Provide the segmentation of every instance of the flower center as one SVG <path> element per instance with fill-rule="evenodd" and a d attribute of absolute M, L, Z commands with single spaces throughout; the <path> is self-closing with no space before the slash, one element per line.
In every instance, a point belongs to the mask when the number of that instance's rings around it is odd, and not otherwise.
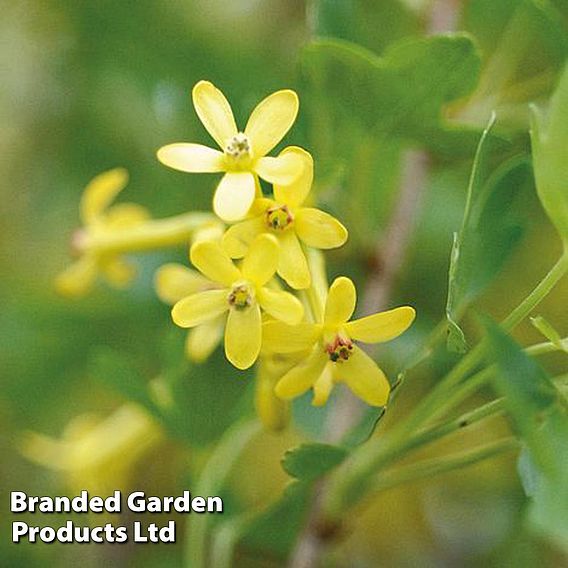
<path fill-rule="evenodd" d="M 283 206 L 278 206 L 267 209 L 266 214 L 266 222 L 268 226 L 272 229 L 277 230 L 284 230 L 293 222 L 294 218 L 292 214 L 286 205 L 281 205 Z"/>
<path fill-rule="evenodd" d="M 335 363 L 339 362 L 340 363 L 349 359 L 353 352 L 353 342 L 348 338 L 338 335 L 336 335 L 333 342 L 325 344 L 325 351 L 328 355 L 330 360 Z"/>
<path fill-rule="evenodd" d="M 254 300 L 254 291 L 248 282 L 238 282 L 233 285 L 228 297 L 228 301 L 230 306 L 238 310 L 242 310 L 251 306 Z"/>
<path fill-rule="evenodd" d="M 249 139 L 244 133 L 240 132 L 228 140 L 224 150 L 226 156 L 234 162 L 237 163 L 248 162 L 251 157 L 251 147 Z"/>

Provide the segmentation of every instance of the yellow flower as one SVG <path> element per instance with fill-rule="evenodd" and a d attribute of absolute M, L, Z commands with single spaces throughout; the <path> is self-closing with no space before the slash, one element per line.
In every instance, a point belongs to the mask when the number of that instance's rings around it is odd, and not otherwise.
<path fill-rule="evenodd" d="M 212 241 L 199 242 L 193 245 L 190 252 L 191 262 L 196 268 L 215 284 L 218 288 L 192 294 L 176 303 L 172 311 L 172 318 L 179 327 L 189 328 L 197 326 L 221 316 L 225 319 L 225 352 L 228 360 L 238 369 L 246 369 L 253 365 L 259 354 L 262 340 L 261 309 L 269 315 L 290 324 L 298 323 L 303 318 L 303 306 L 292 294 L 266 286 L 275 274 L 278 260 L 278 241 L 270 235 L 260 235 L 252 244 L 240 267 L 236 267 L 219 243 Z"/>
<path fill-rule="evenodd" d="M 100 252 L 88 246 L 90 242 L 143 224 L 149 217 L 147 210 L 137 204 L 123 203 L 109 207 L 117 195 L 128 183 L 128 172 L 120 167 L 98 175 L 88 185 L 83 194 L 80 207 L 80 213 L 83 227 L 75 233 L 72 244 L 75 250 L 81 254 L 80 258 L 64 271 L 58 275 L 55 282 L 56 290 L 64 296 L 82 296 L 90 290 L 99 272 L 113 285 L 120 288 L 127 286 L 135 275 L 135 268 L 116 253 L 110 252 Z"/>
<path fill-rule="evenodd" d="M 304 162 L 303 172 L 296 182 L 287 186 L 274 184 L 274 200 L 262 198 L 255 201 L 251 210 L 252 217 L 234 225 L 227 230 L 223 238 L 223 245 L 232 258 L 242 258 L 253 240 L 259 234 L 268 233 L 277 237 L 280 243 L 280 254 L 277 272 L 292 288 L 299 289 L 309 288 L 311 281 L 310 270 L 300 241 L 306 245 L 314 248 L 325 249 L 337 248 L 346 242 L 348 234 L 346 228 L 332 216 L 318 209 L 302 206 L 308 197 L 313 181 L 313 159 L 309 153 L 299 148 L 291 147 L 284 150 L 280 156 L 296 153 Z"/>
<path fill-rule="evenodd" d="M 66 476 L 68 488 L 75 492 L 84 488 L 97 495 L 107 495 L 117 489 L 126 489 L 133 468 L 143 455 L 161 441 L 163 434 L 159 426 L 149 414 L 136 404 L 129 403 L 120 407 L 103 420 L 93 419 L 93 416 L 81 415 L 74 419 L 65 430 L 63 438 L 59 440 L 33 432 L 26 433 L 19 447 L 23 455 L 32 461 L 50 469 L 60 472 Z"/>
<path fill-rule="evenodd" d="M 280 379 L 275 388 L 276 394 L 284 399 L 290 399 L 302 394 L 310 388 L 314 390 L 313 405 L 323 405 L 327 400 L 335 382 L 343 382 L 359 397 L 372 406 L 386 405 L 390 390 L 389 382 L 382 371 L 370 357 L 352 341 L 356 340 L 366 343 L 377 343 L 391 340 L 403 333 L 411 324 L 415 316 L 415 309 L 407 306 L 349 321 L 354 311 L 356 302 L 356 292 L 353 282 L 345 277 L 339 277 L 333 283 L 329 291 L 322 323 L 303 323 L 293 327 L 279 322 L 266 322 L 263 327 L 263 337 L 265 348 L 278 353 L 293 353 L 305 349 L 311 349 L 309 356 L 288 372 Z"/>
<path fill-rule="evenodd" d="M 170 263 L 160 267 L 155 276 L 155 286 L 159 299 L 172 306 L 184 298 L 197 293 L 220 288 L 215 284 L 196 271 L 182 265 L 174 263 Z M 188 358 L 197 362 L 202 362 L 210 356 L 222 339 L 225 317 L 221 315 L 196 326 L 188 332 L 185 347 L 185 351 Z"/>
<path fill-rule="evenodd" d="M 226 172 L 216 190 L 213 201 L 213 209 L 220 218 L 228 222 L 236 221 L 245 217 L 258 191 L 256 180 L 257 175 L 271 183 L 290 184 L 301 174 L 302 162 L 295 153 L 289 153 L 276 158 L 266 156 L 281 140 L 293 124 L 297 115 L 299 104 L 296 92 L 289 90 L 280 90 L 265 98 L 253 111 L 243 132 L 238 130 L 230 105 L 220 90 L 208 81 L 201 81 L 194 86 L 192 94 L 194 107 L 201 121 L 209 133 L 221 148 L 222 152 L 202 145 L 190 143 L 177 143 L 166 145 L 158 150 L 157 157 L 164 165 L 186 172 Z"/>

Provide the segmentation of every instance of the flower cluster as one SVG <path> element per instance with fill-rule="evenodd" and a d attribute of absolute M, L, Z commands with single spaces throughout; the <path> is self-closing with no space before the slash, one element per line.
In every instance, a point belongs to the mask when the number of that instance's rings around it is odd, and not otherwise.
<path fill-rule="evenodd" d="M 264 99 L 253 111 L 243 131 L 238 129 L 229 103 L 222 93 L 209 82 L 201 81 L 193 88 L 193 103 L 200 120 L 222 151 L 191 143 L 170 144 L 158 150 L 158 159 L 167 166 L 186 172 L 225 172 L 213 196 L 213 210 L 220 219 L 229 225 L 220 239 L 197 242 L 190 248 L 190 259 L 198 274 L 180 266 L 167 265 L 158 272 L 156 282 L 159 295 L 173 304 L 172 317 L 177 326 L 193 329 L 186 352 L 201 361 L 223 337 L 226 358 L 238 369 L 250 368 L 260 357 L 256 398 L 259 415 L 267 425 L 277 428 L 286 421 L 286 407 L 281 403 L 314 389 L 313 404 L 320 405 L 326 402 L 335 383 L 343 382 L 358 396 L 371 405 L 385 406 L 389 395 L 389 382 L 377 364 L 354 342 L 375 343 L 391 340 L 405 331 L 415 318 L 414 309 L 407 306 L 349 321 L 355 309 L 356 293 L 353 282 L 345 277 L 337 278 L 328 290 L 317 286 L 318 263 L 311 261 L 311 249 L 335 249 L 346 242 L 348 235 L 344 225 L 327 213 L 308 205 L 314 176 L 313 159 L 307 151 L 295 146 L 287 147 L 274 158 L 266 155 L 281 141 L 292 125 L 298 112 L 298 97 L 290 90 L 278 91 Z M 265 197 L 259 178 L 272 184 L 272 193 Z"/>
<path fill-rule="evenodd" d="M 80 295 L 90 289 L 97 272 L 119 287 L 128 284 L 134 273 L 121 257 L 124 253 L 191 242 L 189 258 L 194 269 L 178 264 L 166 264 L 156 272 L 155 285 L 159 298 L 172 306 L 172 320 L 180 327 L 190 329 L 186 344 L 186 356 L 198 362 L 205 361 L 222 341 L 226 357 L 237 369 L 248 369 L 258 361 L 256 404 L 259 416 L 269 428 L 280 429 L 287 421 L 289 400 L 313 388 L 313 405 L 325 404 L 335 383 L 342 382 L 369 405 L 382 406 L 387 403 L 390 389 L 388 380 L 374 361 L 354 342 L 373 343 L 388 341 L 402 334 L 411 324 L 415 315 L 413 308 L 406 306 L 350 321 L 356 305 L 356 291 L 352 280 L 340 276 L 328 287 L 321 250 L 338 248 L 348 240 L 347 229 L 332 215 L 313 207 L 314 162 L 308 151 L 296 146 L 285 147 L 276 157 L 269 155 L 291 128 L 299 111 L 298 95 L 289 89 L 275 92 L 256 105 L 243 131 L 238 129 L 229 101 L 211 82 L 201 81 L 193 87 L 193 105 L 203 125 L 220 147 L 220 151 L 195 143 L 173 143 L 158 149 L 157 158 L 166 166 L 186 172 L 224 173 L 213 194 L 213 214 L 195 212 L 163 220 L 152 220 L 146 211 L 134 204 L 109 205 L 128 181 L 125 170 L 114 169 L 95 178 L 86 189 L 80 211 L 84 226 L 73 239 L 81 258 L 58 277 L 57 288 L 66 295 Z"/>

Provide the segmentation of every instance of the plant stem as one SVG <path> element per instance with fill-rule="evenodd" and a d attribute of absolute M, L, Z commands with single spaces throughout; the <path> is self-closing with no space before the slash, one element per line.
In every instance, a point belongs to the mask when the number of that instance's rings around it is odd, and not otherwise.
<path fill-rule="evenodd" d="M 256 420 L 235 423 L 223 435 L 213 451 L 202 471 L 195 490 L 195 494 L 203 496 L 212 496 L 218 494 L 242 452 L 254 436 L 261 431 L 261 424 Z M 210 515 L 192 515 L 187 525 L 186 550 L 186 567 L 191 568 L 202 568 L 209 566 L 207 551 L 207 537 Z"/>
<path fill-rule="evenodd" d="M 519 441 L 513 437 L 509 437 L 473 450 L 433 459 L 420 461 L 411 465 L 400 467 L 395 470 L 381 473 L 370 491 L 374 492 L 388 489 L 409 482 L 430 477 L 465 467 L 515 449 L 519 447 Z"/>
<path fill-rule="evenodd" d="M 188 244 L 193 233 L 206 224 L 215 221 L 215 217 L 208 213 L 193 212 L 164 219 L 150 220 L 135 227 L 94 235 L 85 235 L 85 243 L 81 245 L 81 249 L 99 254 L 129 252 L 150 250 L 182 244 Z"/>
<path fill-rule="evenodd" d="M 507 330 L 511 330 L 517 326 L 520 322 L 530 314 L 533 310 L 549 293 L 560 280 L 568 271 L 568 253 L 565 252 L 553 267 L 535 288 L 509 315 L 502 323 L 503 327 Z"/>

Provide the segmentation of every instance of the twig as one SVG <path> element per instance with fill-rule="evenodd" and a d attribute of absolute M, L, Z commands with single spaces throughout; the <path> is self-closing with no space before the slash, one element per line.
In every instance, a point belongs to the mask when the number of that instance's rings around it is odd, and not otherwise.
<path fill-rule="evenodd" d="M 405 152 L 403 166 L 403 174 L 398 202 L 382 239 L 378 242 L 375 250 L 376 256 L 380 261 L 369 275 L 360 310 L 365 315 L 384 309 L 388 304 L 414 230 L 429 166 L 429 157 L 425 151 L 414 150 Z M 325 526 L 321 514 L 327 491 L 327 482 L 323 480 L 316 484 L 305 527 L 299 537 L 289 563 L 289 568 L 313 568 L 318 565 L 325 543 L 335 535 L 336 527 Z M 335 405 L 328 415 L 324 436 L 325 440 L 330 443 L 337 443 L 361 418 L 365 406 L 349 392 L 345 389 L 337 399 Z M 460 0 L 440 0 L 434 3 L 427 32 L 431 34 L 454 29 L 456 24 L 460 6 Z M 373 347 L 365 346 L 366 350 L 371 356 L 375 355 Z"/>

